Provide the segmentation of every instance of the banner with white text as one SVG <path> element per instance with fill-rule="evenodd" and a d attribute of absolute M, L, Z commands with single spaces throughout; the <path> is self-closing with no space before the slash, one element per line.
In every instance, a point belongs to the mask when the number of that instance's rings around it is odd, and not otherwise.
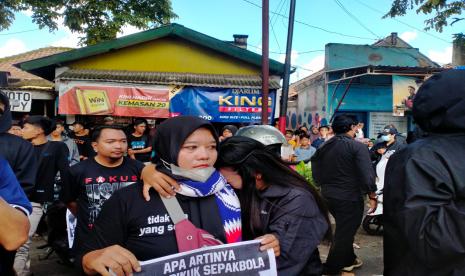
<path fill-rule="evenodd" d="M 273 276 L 277 276 L 275 257 L 272 249 L 265 252 L 259 251 L 260 241 L 247 241 L 238 243 L 215 246 L 198 249 L 192 251 L 175 254 L 160 258 L 154 259 L 149 261 L 141 262 L 142 271 L 133 275 L 139 276 L 154 276 L 203 275 L 213 275 L 236 276 L 242 275 Z"/>
<path fill-rule="evenodd" d="M 198 87 L 184 86 L 174 93 L 170 94 L 170 116 L 175 116 L 186 115 L 197 116 L 213 122 L 236 123 L 258 123 L 261 121 L 262 101 L 262 93 L 261 89 L 244 88 L 218 88 Z M 274 113 L 276 102 L 276 90 L 270 90 L 268 102 L 268 119 L 271 124 Z"/>

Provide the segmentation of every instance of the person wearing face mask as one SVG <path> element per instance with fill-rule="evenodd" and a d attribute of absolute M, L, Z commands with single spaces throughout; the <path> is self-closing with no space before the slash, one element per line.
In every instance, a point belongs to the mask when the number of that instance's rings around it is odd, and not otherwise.
<path fill-rule="evenodd" d="M 286 165 L 273 149 L 258 141 L 261 135 L 270 139 L 270 133 L 258 134 L 261 126 L 255 126 L 250 129 L 254 134 L 241 132 L 238 136 L 232 137 L 220 144 L 218 161 L 215 165 L 228 182 L 238 193 L 242 208 L 242 214 L 244 229 L 243 235 L 244 239 L 251 239 L 271 233 L 278 238 L 280 246 L 280 254 L 277 258 L 278 275 L 321 275 L 322 267 L 317 247 L 324 238 L 330 239 L 328 211 L 319 194 L 308 184 L 304 178 Z M 165 183 L 159 179 L 150 179 L 150 184 L 145 181 L 145 185 L 148 189 L 152 186 L 161 193 L 174 195 L 175 193 L 171 186 L 176 190 L 182 189 L 176 181 L 171 179 Z M 245 137 L 240 134 L 250 135 L 255 138 Z"/>
<path fill-rule="evenodd" d="M 336 223 L 335 235 L 324 267 L 323 274 L 338 274 L 342 271 L 349 272 L 363 264 L 361 260 L 355 255 L 353 247 L 354 237 L 362 221 L 364 209 L 364 195 L 369 194 L 371 210 L 375 210 L 377 205 L 376 196 L 375 172 L 372 166 L 368 149 L 365 145 L 354 140 L 357 123 L 352 117 L 345 115 L 339 115 L 334 120 L 332 126 L 336 135 L 319 147 L 311 160 L 313 177 L 321 188 L 321 193 L 326 200 L 330 213 L 334 216 Z"/>
<path fill-rule="evenodd" d="M 176 198 L 183 211 L 195 226 L 206 231 L 223 243 L 234 243 L 242 240 L 241 210 L 238 198 L 233 189 L 213 166 L 217 159 L 218 137 L 212 124 L 198 117 L 180 116 L 165 120 L 157 129 L 154 144 L 157 155 L 155 161 L 157 170 L 165 176 L 169 176 L 179 181 L 181 189 Z M 108 275 L 108 267 L 118 275 L 127 275 L 140 269 L 139 261 L 161 257 L 179 252 L 172 220 L 160 196 L 152 189 L 148 203 L 142 195 L 142 182 L 117 191 L 106 201 L 94 225 L 93 231 L 87 236 L 83 249 L 78 255 L 82 255 L 82 267 L 85 273 Z"/>
<path fill-rule="evenodd" d="M 397 128 L 392 127 L 386 127 L 383 131 L 379 133 L 381 142 L 380 142 L 375 145 L 370 149 L 370 153 L 373 164 L 376 167 L 377 164 L 381 159 L 384 154 L 388 154 L 389 157 L 396 152 L 404 148 L 406 145 L 402 142 L 397 140 L 398 134 Z"/>
<path fill-rule="evenodd" d="M 381 139 L 386 145 L 388 150 L 398 150 L 402 148 L 402 144 L 397 141 L 397 137 L 398 133 L 397 129 L 393 127 L 388 127 L 390 128 L 385 128 L 380 134 L 381 136 L 382 134 Z"/>

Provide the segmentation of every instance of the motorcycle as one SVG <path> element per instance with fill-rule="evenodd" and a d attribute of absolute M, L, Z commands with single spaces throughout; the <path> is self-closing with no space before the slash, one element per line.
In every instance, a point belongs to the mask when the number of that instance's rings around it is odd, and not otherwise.
<path fill-rule="evenodd" d="M 363 220 L 362 224 L 362 228 L 370 235 L 382 235 L 383 233 L 383 197 L 382 190 L 380 190 L 376 192 L 377 196 L 377 207 L 375 211 L 371 213 L 371 210 L 369 210 Z"/>

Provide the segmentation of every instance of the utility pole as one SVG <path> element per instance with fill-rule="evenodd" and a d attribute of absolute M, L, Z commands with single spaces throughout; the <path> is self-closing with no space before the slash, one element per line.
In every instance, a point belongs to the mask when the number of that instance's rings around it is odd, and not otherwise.
<path fill-rule="evenodd" d="M 281 99 L 281 104 L 279 122 L 279 128 L 282 133 L 285 133 L 286 127 L 286 118 L 288 98 L 289 89 L 291 57 L 292 48 L 292 44 L 294 24 L 295 10 L 296 0 L 290 0 L 290 10 L 288 26 L 288 30 L 286 50 L 285 63 L 285 69 L 283 81 L 283 85 Z"/>
<path fill-rule="evenodd" d="M 262 3 L 262 102 L 261 123 L 265 125 L 268 124 L 268 107 L 269 85 L 269 0 L 263 0 Z"/>

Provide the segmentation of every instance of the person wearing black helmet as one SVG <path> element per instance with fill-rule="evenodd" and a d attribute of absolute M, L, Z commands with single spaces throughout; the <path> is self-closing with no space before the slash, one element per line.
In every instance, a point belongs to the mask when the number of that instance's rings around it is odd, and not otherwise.
<path fill-rule="evenodd" d="M 384 275 L 465 275 L 465 161 L 465 70 L 448 70 L 431 77 L 421 86 L 413 100 L 412 114 L 415 122 L 426 135 L 392 156 L 387 165 L 384 192 Z"/>
<path fill-rule="evenodd" d="M 321 192 L 328 204 L 330 213 L 334 216 L 336 223 L 335 235 L 324 268 L 323 274 L 338 274 L 342 271 L 350 271 L 362 265 L 362 261 L 355 255 L 353 247 L 354 237 L 363 217 L 364 207 L 363 195 L 369 193 L 371 209 L 376 209 L 376 196 L 375 173 L 371 164 L 370 155 L 367 147 L 363 144 L 354 140 L 357 128 L 357 122 L 351 116 L 339 115 L 334 120 L 332 126 L 336 135 L 319 147 L 311 160 L 313 176 L 315 180 L 321 187 Z"/>
<path fill-rule="evenodd" d="M 45 210 L 47 205 L 54 201 L 54 187 L 55 177 L 59 171 L 61 178 L 66 179 L 68 175 L 69 165 L 69 152 L 67 146 L 62 142 L 52 141 L 48 141 L 47 137 L 55 128 L 52 120 L 46 117 L 37 115 L 35 116 L 30 116 L 26 119 L 22 130 L 24 139 L 30 141 L 34 148 L 34 155 L 38 165 L 35 187 L 32 195 L 30 199 L 33 209 L 30 219 L 31 227 L 29 233 L 29 240 L 22 246 L 18 250 L 15 260 L 14 266 L 18 275 L 28 275 L 30 267 L 29 249 L 31 242 L 31 238 L 36 230 L 43 213 L 43 207 Z"/>

